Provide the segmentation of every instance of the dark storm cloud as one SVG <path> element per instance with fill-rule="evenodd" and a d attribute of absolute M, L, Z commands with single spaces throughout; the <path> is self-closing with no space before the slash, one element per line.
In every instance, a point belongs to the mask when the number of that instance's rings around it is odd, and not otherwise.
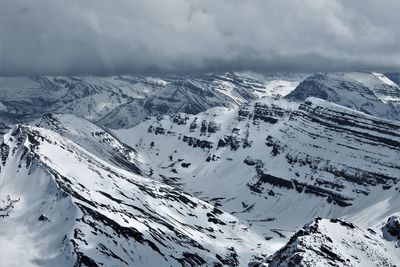
<path fill-rule="evenodd" d="M 264 0 L 245 1 L 241 0 L 141 0 L 92 1 L 88 0 L 1 0 L 0 5 L 0 75 L 53 74 L 78 74 L 82 73 L 103 74 L 157 72 L 221 71 L 246 69 L 261 70 L 337 70 L 358 69 L 397 70 L 400 66 L 400 0 L 279 0 L 274 1 Z"/>

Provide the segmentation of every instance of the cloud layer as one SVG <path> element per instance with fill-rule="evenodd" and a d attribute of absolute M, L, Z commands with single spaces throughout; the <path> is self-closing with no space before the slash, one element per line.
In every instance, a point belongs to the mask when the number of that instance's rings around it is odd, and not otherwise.
<path fill-rule="evenodd" d="M 167 72 L 223 71 L 249 69 L 263 71 L 276 70 L 299 71 L 316 71 L 361 69 L 384 70 L 400 70 L 400 0 L 281 0 L 277 1 L 263 0 L 139 0 L 96 1 L 84 0 L 1 0 L 0 5 L 0 75 L 73 74 L 98 74 L 102 75 L 130 73 Z"/>

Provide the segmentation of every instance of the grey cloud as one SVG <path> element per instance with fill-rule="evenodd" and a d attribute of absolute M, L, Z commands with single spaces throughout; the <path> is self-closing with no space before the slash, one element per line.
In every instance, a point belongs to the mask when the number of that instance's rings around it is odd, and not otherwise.
<path fill-rule="evenodd" d="M 111 74 L 157 72 L 222 71 L 248 69 L 257 70 L 289 70 L 293 71 L 362 69 L 385 70 L 400 70 L 400 15 L 400 0 L 281 0 L 277 1 L 263 0 L 148 0 L 144 1 L 128 0 L 105 1 L 73 0 L 1 0 L 0 5 L 0 75 L 73 74 Z"/>

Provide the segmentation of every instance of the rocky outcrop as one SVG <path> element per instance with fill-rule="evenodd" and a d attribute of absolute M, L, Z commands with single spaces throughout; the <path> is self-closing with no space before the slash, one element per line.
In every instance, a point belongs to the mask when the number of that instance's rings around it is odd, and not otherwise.
<path fill-rule="evenodd" d="M 397 213 L 397 214 L 390 216 L 385 223 L 382 228 L 383 233 L 385 238 L 390 241 L 394 241 L 396 243 L 396 247 L 400 249 L 400 214 Z"/>
<path fill-rule="evenodd" d="M 267 260 L 268 266 L 272 267 L 283 266 L 344 266 L 396 266 L 400 261 L 386 249 L 386 245 L 379 235 L 374 230 L 364 230 L 353 224 L 342 219 L 324 219 L 318 218 L 309 224 L 305 225 L 303 229 L 297 232 L 292 236 L 287 244 Z"/>

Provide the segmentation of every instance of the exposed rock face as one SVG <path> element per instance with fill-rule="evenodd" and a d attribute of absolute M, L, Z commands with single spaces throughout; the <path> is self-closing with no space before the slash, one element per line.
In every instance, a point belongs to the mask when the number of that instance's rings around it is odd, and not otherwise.
<path fill-rule="evenodd" d="M 268 261 L 270 267 L 285 266 L 369 266 L 396 266 L 400 260 L 387 249 L 383 239 L 374 230 L 364 230 L 353 224 L 342 219 L 332 219 L 330 220 L 318 218 L 293 235 L 285 246 L 274 254 Z"/>
<path fill-rule="evenodd" d="M 122 143 L 109 131 L 85 119 L 68 114 L 46 114 L 32 123 L 36 126 L 52 130 L 66 138 L 74 142 L 89 152 L 115 166 L 140 175 L 148 175 L 149 170 L 142 167 L 143 165 L 140 156 L 135 150 L 127 145 Z"/>
<path fill-rule="evenodd" d="M 386 223 L 383 225 L 382 230 L 386 239 L 390 241 L 395 241 L 395 242 L 399 248 L 400 244 L 400 214 L 396 214 L 394 215 L 389 217 Z"/>

